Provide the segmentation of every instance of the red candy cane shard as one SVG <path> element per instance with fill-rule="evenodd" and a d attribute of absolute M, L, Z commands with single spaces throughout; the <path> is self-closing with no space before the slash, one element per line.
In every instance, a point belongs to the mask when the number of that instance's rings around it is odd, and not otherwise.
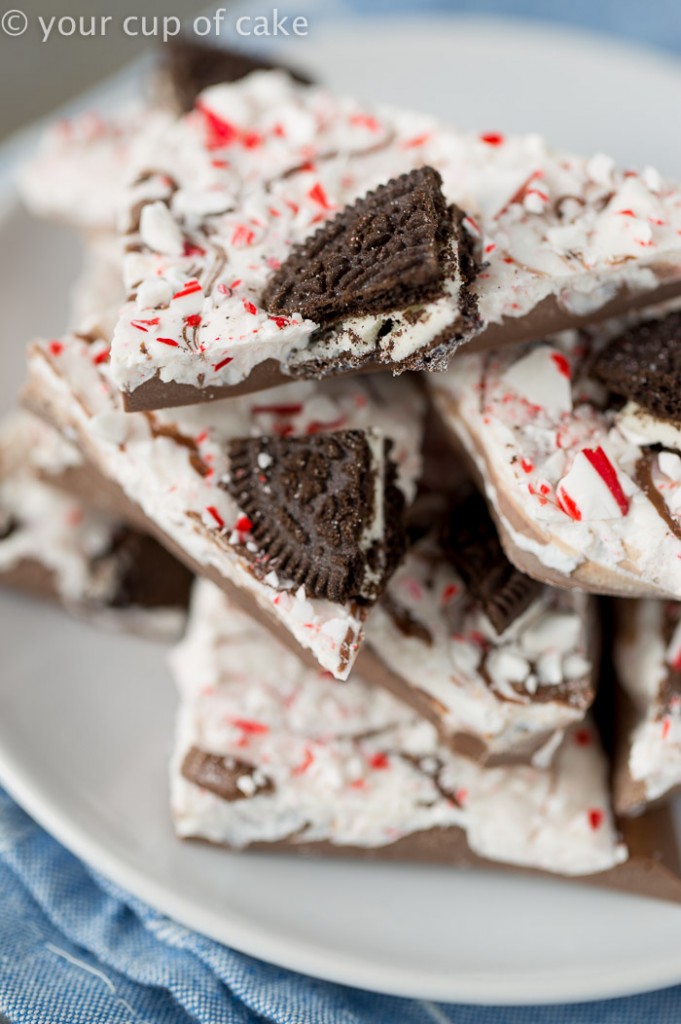
<path fill-rule="evenodd" d="M 615 469 L 601 446 L 595 449 L 583 449 L 583 454 L 599 475 L 610 491 L 624 516 L 627 514 L 629 509 L 629 500 L 624 493 Z"/>
<path fill-rule="evenodd" d="M 206 511 L 214 520 L 217 524 L 220 529 L 223 529 L 225 525 L 224 519 L 222 517 L 215 506 L 207 506 Z"/>

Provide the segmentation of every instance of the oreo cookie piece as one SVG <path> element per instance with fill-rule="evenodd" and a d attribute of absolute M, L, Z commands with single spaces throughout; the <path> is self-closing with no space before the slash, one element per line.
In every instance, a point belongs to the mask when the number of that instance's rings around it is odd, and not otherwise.
<path fill-rule="evenodd" d="M 659 419 L 681 423 L 681 312 L 674 312 L 662 319 L 642 322 L 608 343 L 595 361 L 594 370 L 599 379 L 615 394 L 635 402 Z"/>
<path fill-rule="evenodd" d="M 230 756 L 221 756 L 204 751 L 197 747 L 192 747 L 187 753 L 180 769 L 183 777 L 194 784 L 230 802 L 273 793 L 275 789 L 273 782 L 256 766 Z"/>
<path fill-rule="evenodd" d="M 154 539 L 126 527 L 120 527 L 115 534 L 109 551 L 103 558 L 113 558 L 116 565 L 117 584 L 115 592 L 108 604 L 114 608 L 138 607 L 143 608 L 188 608 L 191 589 L 194 577 L 190 571 L 180 563 Z"/>
<path fill-rule="evenodd" d="M 389 182 L 347 207 L 304 242 L 297 246 L 268 283 L 263 298 L 264 305 L 271 314 L 301 314 L 324 328 L 349 317 L 389 313 L 441 297 L 446 279 L 455 273 L 453 209 L 448 207 L 443 194 L 441 175 L 431 167 L 420 167 Z"/>
<path fill-rule="evenodd" d="M 485 502 L 479 494 L 472 494 L 462 502 L 453 506 L 442 536 L 444 551 L 463 579 L 469 593 L 478 601 L 497 633 L 501 634 L 528 608 L 541 592 L 542 584 L 518 571 L 506 558 Z"/>
<path fill-rule="evenodd" d="M 267 556 L 267 566 L 283 578 L 304 586 L 308 595 L 340 603 L 350 600 L 372 602 L 379 596 L 406 549 L 405 498 L 396 483 L 396 468 L 389 456 L 390 442 L 374 431 L 351 430 L 301 437 L 285 438 L 270 436 L 232 440 L 229 447 L 231 470 L 227 488 L 252 524 L 251 535 Z"/>
<path fill-rule="evenodd" d="M 215 84 L 236 82 L 252 72 L 260 70 L 283 70 L 301 84 L 312 84 L 311 79 L 298 70 L 235 50 L 180 39 L 167 43 L 165 66 L 173 88 L 176 104 L 181 111 L 186 112 L 192 109 L 199 94 L 205 89 Z"/>

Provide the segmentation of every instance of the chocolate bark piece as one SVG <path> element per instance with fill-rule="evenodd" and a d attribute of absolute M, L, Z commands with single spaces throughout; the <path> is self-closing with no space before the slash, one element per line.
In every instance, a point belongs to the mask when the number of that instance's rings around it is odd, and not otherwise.
<path fill-rule="evenodd" d="M 595 363 L 595 373 L 615 394 L 633 400 L 653 415 L 667 421 L 681 422 L 681 391 L 678 386 L 681 379 L 681 312 L 674 312 L 662 319 L 646 320 L 613 339 L 602 351 Z"/>
<path fill-rule="evenodd" d="M 505 554 L 484 500 L 479 494 L 472 494 L 459 504 L 454 504 L 442 538 L 445 551 L 461 575 L 473 597 L 480 602 L 486 615 L 498 633 L 503 633 L 529 606 L 539 595 L 542 588 L 539 582 L 523 574 L 510 563 Z"/>
<path fill-rule="evenodd" d="M 585 596 L 539 587 L 535 598 L 515 625 L 500 635 L 438 541 L 438 529 L 431 526 L 431 532 L 413 542 L 402 566 L 397 570 L 367 624 L 367 642 L 358 659 L 358 671 L 368 680 L 387 689 L 434 724 L 443 742 L 458 754 L 485 764 L 535 763 L 549 764 L 567 728 L 581 722 L 594 697 L 597 626 L 594 607 Z M 436 524 L 443 512 L 429 504 Z"/>
<path fill-rule="evenodd" d="M 71 338 L 63 343 L 84 354 L 77 367 L 37 345 L 31 349 L 29 381 L 22 398 L 27 406 L 77 442 L 85 459 L 97 470 L 98 481 L 90 493 L 108 495 L 123 517 L 140 524 L 197 574 L 208 576 L 303 656 L 307 656 L 339 678 L 346 678 L 361 646 L 368 608 L 355 602 L 334 603 L 305 596 L 303 605 L 285 582 L 281 587 L 236 528 L 241 514 L 237 505 L 219 484 L 230 472 L 228 444 L 234 437 L 283 432 L 301 437 L 342 424 L 357 429 L 379 428 L 395 442 L 394 456 L 399 466 L 398 484 L 411 501 L 418 471 L 423 399 L 410 382 L 376 377 L 366 381 L 333 381 L 322 387 L 296 384 L 262 402 L 223 403 L 204 419 L 200 410 L 150 420 L 145 415 L 113 417 L 128 435 L 123 452 L 99 438 L 92 429 L 93 396 L 100 394 L 101 368 L 93 362 L 91 349 L 79 338 Z M 208 456 L 212 473 L 197 472 L 190 450 L 169 436 L 168 428 L 177 428 L 182 436 L 191 437 Z M 110 390 L 103 403 L 110 412 L 122 412 L 118 395 Z M 133 475 L 123 483 L 121 470 L 126 463 Z M 156 492 L 160 499 L 150 510 L 148 496 Z M 120 451 L 120 467 L 114 465 L 110 456 Z"/>
<path fill-rule="evenodd" d="M 380 370 L 380 365 L 359 359 L 339 364 L 336 358 L 306 363 L 287 371 L 273 358 L 255 366 L 252 372 L 237 384 L 202 386 L 162 380 L 158 374 L 132 390 L 123 393 L 127 411 L 154 410 L 232 398 L 273 388 L 290 381 L 292 375 L 299 377 L 321 377 L 335 373 L 353 373 Z M 524 317 L 505 317 L 503 323 L 486 325 L 480 332 L 465 340 L 465 354 L 491 351 L 523 344 L 561 330 L 585 328 L 613 316 L 618 316 L 649 305 L 654 301 L 663 301 L 677 297 L 681 291 L 681 283 L 660 286 L 653 294 L 636 295 L 622 288 L 613 299 L 596 312 L 580 316 L 563 309 L 554 297 L 550 296 Z M 477 302 L 472 292 L 466 291 L 461 313 L 469 327 L 477 316 Z M 403 369 L 428 369 L 428 357 L 422 359 L 422 365 L 404 366 Z"/>
<path fill-rule="evenodd" d="M 92 622 L 124 628 L 151 638 L 172 639 L 182 630 L 193 575 L 154 541 L 127 526 L 108 508 L 93 510 L 88 499 L 91 488 L 76 496 L 60 484 L 66 470 L 73 472 L 81 465 L 77 453 L 45 426 L 24 413 L 10 416 L 0 427 L 0 584 L 56 601 Z"/>
<path fill-rule="evenodd" d="M 463 451 L 472 476 L 486 497 L 508 559 L 521 571 L 546 584 L 603 595 L 681 599 L 681 566 L 679 541 L 661 515 L 651 516 L 651 504 L 640 491 L 633 500 L 616 498 L 610 484 L 627 487 L 626 479 L 632 472 L 635 449 L 623 461 L 610 446 L 609 434 L 613 427 L 613 412 L 602 409 L 600 393 L 576 391 L 573 411 L 551 412 L 513 394 L 504 377 L 519 356 L 503 349 L 488 358 L 478 355 L 460 361 L 451 373 L 428 383 L 437 409 L 449 431 L 454 450 Z M 566 426 L 575 451 L 582 445 L 597 453 L 605 476 L 591 463 L 587 468 L 585 487 L 606 485 L 600 492 L 616 516 L 608 518 L 588 509 L 581 522 L 561 508 L 562 516 L 552 515 L 554 496 L 572 462 L 561 464 L 560 427 Z M 584 354 L 584 334 L 547 339 L 574 367 Z M 588 335 L 598 344 L 601 333 L 595 328 Z M 646 537 L 646 544 L 630 543 L 629 537 Z M 532 353 L 536 346 L 527 346 L 520 358 Z M 581 431 L 588 422 L 588 437 L 571 431 Z"/>
<path fill-rule="evenodd" d="M 235 757 L 213 754 L 193 745 L 185 756 L 180 769 L 182 776 L 191 782 L 227 801 L 247 799 L 275 791 L 273 783 L 258 767 Z"/>
<path fill-rule="evenodd" d="M 250 521 L 250 534 L 266 553 L 268 566 L 279 576 L 304 586 L 307 593 L 333 601 L 369 601 L 377 598 L 403 555 L 406 545 L 405 500 L 396 483 L 396 469 L 389 457 L 390 443 L 372 431 L 347 430 L 298 438 L 269 436 L 235 439 L 229 446 L 231 470 L 227 488 Z"/>
<path fill-rule="evenodd" d="M 311 84 L 312 80 L 305 74 L 297 69 L 240 51 L 196 42 L 184 38 L 170 41 L 164 49 L 165 60 L 164 65 L 173 88 L 176 105 L 180 111 L 192 110 L 198 95 L 205 89 L 216 84 L 235 82 L 255 71 L 283 70 L 301 84 Z"/>
<path fill-rule="evenodd" d="M 583 742 L 583 726 L 573 731 L 548 775 L 538 769 L 484 769 L 447 751 L 418 715 L 356 674 L 344 687 L 306 671 L 298 660 L 277 649 L 271 636 L 260 633 L 212 587 L 198 585 L 188 634 L 170 658 L 180 697 L 176 750 L 172 770 L 172 807 L 178 836 L 221 842 L 228 847 L 437 862 L 491 867 L 509 861 L 525 870 L 568 876 L 597 884 L 640 885 L 647 892 L 679 898 L 678 857 L 670 832 L 624 827 L 630 848 L 626 851 L 609 806 L 606 763 L 595 730 L 589 727 L 589 742 Z M 207 734 L 215 736 L 212 753 L 263 765 L 275 788 L 271 794 L 233 803 L 188 780 L 181 767 L 192 747 L 201 748 Z M 194 671 L 197 653 L 212 666 L 213 688 L 206 694 Z M 257 717 L 241 719 L 245 701 Z M 244 657 L 253 671 L 243 673 Z"/>
<path fill-rule="evenodd" d="M 349 317 L 388 313 L 438 298 L 442 293 L 444 281 L 454 273 L 456 265 L 452 250 L 452 211 L 448 207 L 442 191 L 442 177 L 431 167 L 421 167 L 388 182 L 344 209 L 310 238 L 295 248 L 268 284 L 262 299 L 269 313 L 289 315 L 299 313 L 325 327 Z"/>

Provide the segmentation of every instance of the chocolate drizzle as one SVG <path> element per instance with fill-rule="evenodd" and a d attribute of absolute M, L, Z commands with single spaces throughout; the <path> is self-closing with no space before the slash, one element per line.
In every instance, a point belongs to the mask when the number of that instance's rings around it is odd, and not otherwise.
<path fill-rule="evenodd" d="M 656 453 L 651 450 L 644 450 L 641 456 L 636 462 L 634 476 L 635 481 L 655 508 L 658 514 L 664 521 L 676 538 L 681 540 L 681 524 L 672 516 L 663 496 L 655 486 L 652 474 Z"/>
<path fill-rule="evenodd" d="M 390 593 L 385 593 L 381 601 L 381 606 L 402 634 L 408 637 L 420 640 L 426 645 L 432 647 L 434 640 L 433 635 L 426 625 L 414 616 L 408 608 L 397 601 Z"/>
<path fill-rule="evenodd" d="M 193 438 L 183 434 L 174 424 L 165 424 L 152 412 L 145 413 L 150 426 L 151 431 L 154 437 L 167 437 L 178 445 L 187 449 L 189 453 L 189 460 L 192 467 L 200 476 L 205 477 L 210 472 L 210 468 L 201 458 L 198 446 Z"/>

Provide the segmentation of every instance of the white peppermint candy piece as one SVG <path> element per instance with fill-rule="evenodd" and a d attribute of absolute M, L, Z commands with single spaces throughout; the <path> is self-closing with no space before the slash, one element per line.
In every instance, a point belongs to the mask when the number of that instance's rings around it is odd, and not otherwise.
<path fill-rule="evenodd" d="M 627 514 L 629 509 L 629 500 L 623 489 L 618 473 L 602 447 L 592 449 L 584 449 L 578 453 L 570 470 L 558 485 L 557 492 L 558 503 L 562 510 L 574 520 L 589 520 L 621 518 Z"/>
<path fill-rule="evenodd" d="M 142 242 L 152 250 L 165 255 L 174 256 L 182 255 L 184 248 L 184 242 L 182 233 L 177 223 L 173 218 L 166 204 L 160 201 L 147 204 L 143 207 L 140 218 L 140 235 Z"/>
<path fill-rule="evenodd" d="M 658 464 L 661 472 L 670 479 L 676 482 L 681 481 L 681 456 L 675 452 L 661 451 L 658 456 Z"/>
<path fill-rule="evenodd" d="M 520 639 L 523 652 L 530 658 L 535 659 L 548 650 L 560 652 L 567 652 L 572 650 L 578 645 L 581 628 L 580 616 L 570 612 L 548 611 L 542 615 L 524 631 Z"/>
<path fill-rule="evenodd" d="M 598 184 L 608 187 L 612 185 L 613 177 L 615 166 L 613 159 L 609 156 L 602 153 L 598 153 L 589 160 L 586 167 L 587 173 L 592 180 Z"/>
<path fill-rule="evenodd" d="M 198 315 L 202 311 L 204 300 L 204 294 L 202 286 L 197 279 L 191 279 L 185 283 L 183 287 L 174 294 L 171 300 L 172 310 L 173 314 L 183 317 Z"/>
<path fill-rule="evenodd" d="M 539 658 L 537 664 L 537 670 L 540 682 L 545 685 L 559 685 L 563 682 L 561 657 L 559 651 L 548 651 Z"/>
<path fill-rule="evenodd" d="M 503 375 L 503 380 L 508 387 L 531 404 L 540 407 L 555 417 L 572 410 L 571 371 L 569 361 L 562 352 L 552 346 L 544 345 L 534 349 L 511 366 Z"/>
<path fill-rule="evenodd" d="M 529 672 L 529 664 L 521 655 L 510 650 L 502 649 L 490 652 L 487 662 L 487 669 L 494 684 L 499 685 L 521 683 L 525 680 Z"/>
<path fill-rule="evenodd" d="M 173 292 L 170 282 L 162 278 L 144 280 L 139 288 L 136 299 L 136 304 L 140 309 L 151 308 L 157 306 L 166 305 L 172 300 Z"/>

